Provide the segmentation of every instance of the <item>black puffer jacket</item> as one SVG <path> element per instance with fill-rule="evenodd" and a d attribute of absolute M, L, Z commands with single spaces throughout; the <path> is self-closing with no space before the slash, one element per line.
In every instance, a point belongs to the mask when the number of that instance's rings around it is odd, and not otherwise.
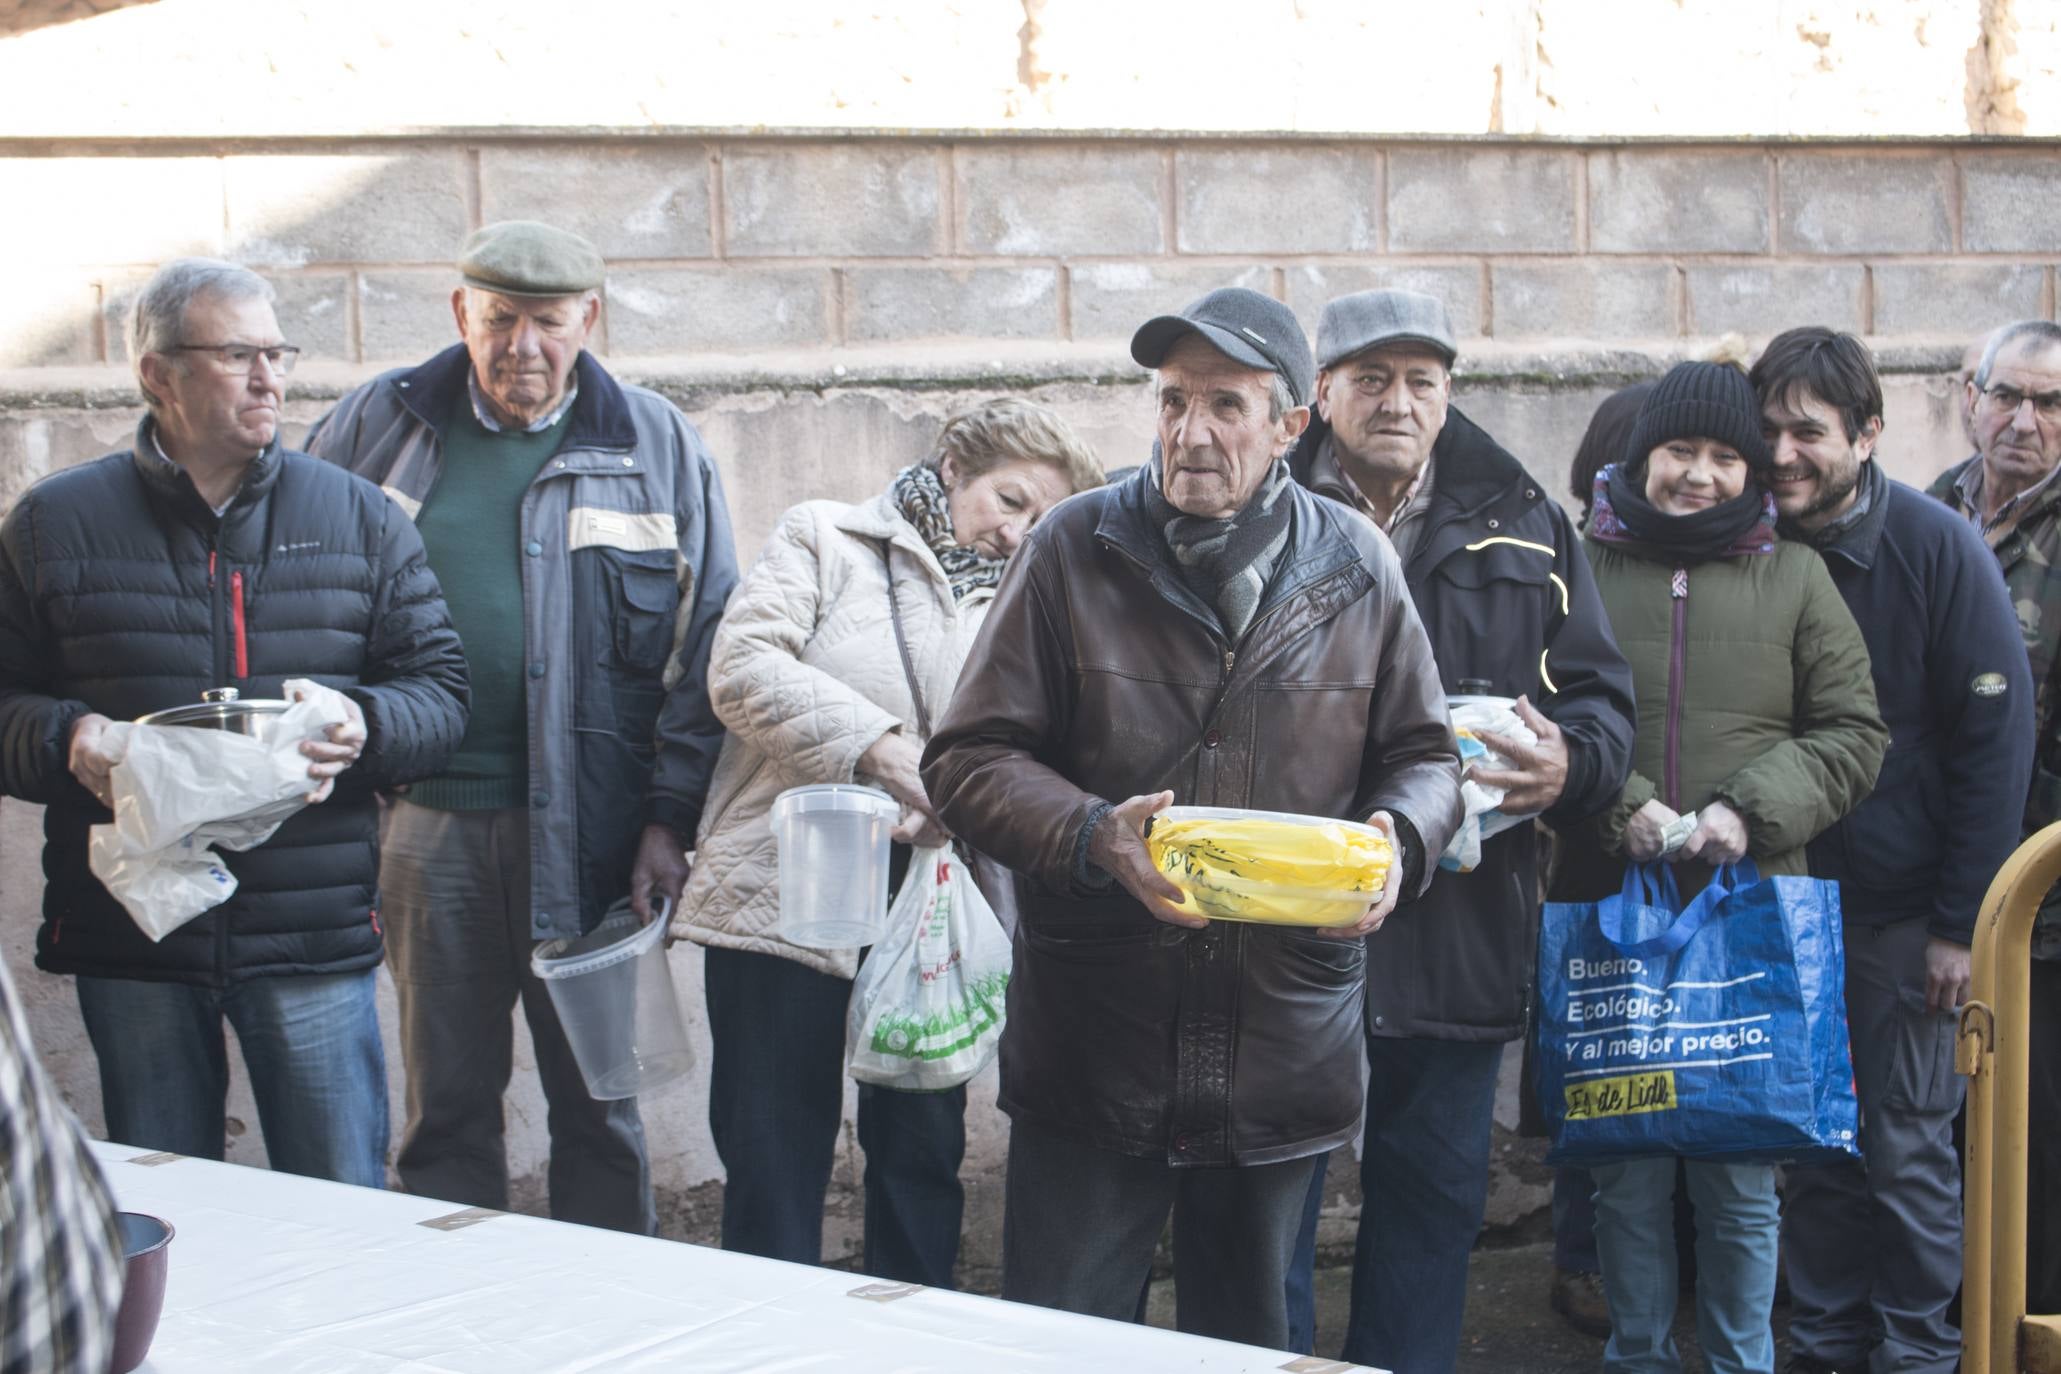
<path fill-rule="evenodd" d="M 1635 719 L 1631 672 L 1611 633 L 1590 568 L 1568 516 L 1516 459 L 1454 407 L 1433 448 L 1433 495 L 1425 526 L 1403 566 L 1409 589 L 1449 695 L 1466 679 L 1485 680 L 1494 695 L 1527 696 L 1566 736 L 1569 754 L 1564 792 L 1544 819 L 1557 826 L 1584 819 L 1615 801 L 1629 770 Z M 1423 897 L 1402 906 L 1368 942 L 1367 1029 L 1374 1036 L 1482 1042 L 1513 1040 L 1524 1033 L 1539 919 L 1538 845 L 1534 827 L 1521 824 L 1486 841 L 1479 866 L 1466 874 L 1440 869 Z M 1312 481 L 1315 456 L 1330 429 L 1314 419 L 1290 461 L 1297 480 L 1349 506 L 1350 495 Z"/>
<path fill-rule="evenodd" d="M 136 448 L 59 473 L 33 486 L 0 524 L 0 793 L 45 805 L 44 914 L 36 963 L 47 971 L 222 986 L 248 977 L 351 971 L 379 963 L 376 790 L 437 772 L 464 733 L 468 695 L 463 653 L 412 522 L 374 485 L 276 443 L 257 459 L 229 509 L 218 519 L 183 473 L 156 455 L 144 421 Z M 364 710 L 367 748 L 327 801 L 300 811 L 256 850 L 223 855 L 240 888 L 227 902 L 152 944 L 87 867 L 88 826 L 111 819 L 66 766 L 72 723 L 91 711 L 119 720 L 198 700 L 205 689 L 231 685 L 248 698 L 278 698 L 285 678 L 304 677 L 346 691 Z"/>

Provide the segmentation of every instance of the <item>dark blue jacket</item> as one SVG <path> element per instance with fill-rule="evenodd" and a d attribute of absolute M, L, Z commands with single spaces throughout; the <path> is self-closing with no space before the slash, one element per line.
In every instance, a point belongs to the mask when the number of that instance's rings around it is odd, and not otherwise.
<path fill-rule="evenodd" d="M 1933 935 L 1968 944 L 1979 905 L 1997 870 L 2016 847 L 2030 776 L 2034 694 L 2018 623 L 1994 557 L 1968 523 L 1914 489 L 1890 480 L 1872 463 L 1863 468 L 1872 505 L 1863 518 L 1819 548 L 1868 645 L 1880 712 L 1893 738 L 1873 793 L 1852 813 L 1810 844 L 1813 875 L 1839 880 L 1846 916 L 1872 926 L 1924 916 Z"/>
<path fill-rule="evenodd" d="M 223 515 L 210 510 L 183 472 L 155 455 L 146 419 L 135 448 L 60 472 L 31 487 L 0 524 L 0 794 L 45 805 L 44 896 L 37 965 L 50 972 L 223 987 L 248 978 L 356 971 L 379 963 L 376 790 L 435 774 L 463 735 L 469 694 L 462 650 L 413 524 L 378 488 L 276 442 L 257 457 Z M 290 677 L 306 677 L 353 697 L 366 717 L 367 746 L 327 800 L 290 816 L 263 845 L 221 856 L 240 886 L 228 900 L 153 944 L 88 868 L 88 828 L 111 817 L 68 770 L 70 728 L 89 711 L 119 720 L 198 701 L 206 688 L 235 687 L 248 699 L 277 698 Z"/>

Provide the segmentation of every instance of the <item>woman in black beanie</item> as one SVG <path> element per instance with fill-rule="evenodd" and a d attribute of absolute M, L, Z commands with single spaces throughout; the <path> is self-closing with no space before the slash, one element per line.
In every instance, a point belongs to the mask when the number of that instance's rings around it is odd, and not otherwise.
<path fill-rule="evenodd" d="M 1558 900 L 1593 901 L 1620 890 L 1627 861 L 1671 860 L 1685 900 L 1707 885 L 1716 865 L 1751 855 L 1764 876 L 1805 873 L 1805 844 L 1856 806 L 1872 787 L 1889 739 L 1876 708 L 1869 658 L 1860 633 L 1815 550 L 1776 539 L 1776 509 L 1761 480 L 1773 462 L 1753 392 L 1744 375 L 1729 365 L 1687 362 L 1672 369 L 1643 401 L 1623 458 L 1597 475 L 1585 543 L 1616 638 L 1633 670 L 1640 717 L 1633 772 L 1615 807 L 1567 838 L 1567 856 L 1554 889 Z M 1691 1160 L 1686 1171 L 1697 1218 L 1697 1311 L 1699 1336 L 1712 1374 L 1772 1374 L 1774 1350 L 1770 1325 L 1779 1217 L 1772 1165 Z M 1670 1333 L 1677 1293 L 1672 1198 L 1677 1161 L 1659 1156 L 1597 1167 L 1596 1236 L 1613 1323 L 1604 1368 L 1645 1374 L 1681 1368 Z M 1697 817 L 1685 844 L 1663 856 L 1664 834 L 1679 815 Z"/>

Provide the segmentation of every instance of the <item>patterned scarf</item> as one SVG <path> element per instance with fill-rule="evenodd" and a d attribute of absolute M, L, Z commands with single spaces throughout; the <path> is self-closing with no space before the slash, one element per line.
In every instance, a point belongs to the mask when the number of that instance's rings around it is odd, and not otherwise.
<path fill-rule="evenodd" d="M 1286 461 L 1275 460 L 1247 505 L 1229 518 L 1213 519 L 1184 515 L 1163 496 L 1162 460 L 1156 444 L 1145 478 L 1147 515 L 1161 531 L 1184 582 L 1216 612 L 1233 646 L 1240 641 L 1259 609 L 1266 586 L 1288 543 L 1293 502 L 1287 496 L 1293 484 Z"/>
<path fill-rule="evenodd" d="M 902 469 L 891 483 L 890 494 L 898 509 L 933 552 L 947 575 L 955 603 L 977 588 L 994 588 L 999 582 L 1006 560 L 988 558 L 973 548 L 955 543 L 947 496 L 936 469 L 926 464 L 917 464 Z"/>

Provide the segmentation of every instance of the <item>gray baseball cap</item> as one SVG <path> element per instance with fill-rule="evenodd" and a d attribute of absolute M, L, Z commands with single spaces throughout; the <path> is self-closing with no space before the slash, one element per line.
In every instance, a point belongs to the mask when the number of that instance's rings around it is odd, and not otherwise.
<path fill-rule="evenodd" d="M 1316 369 L 1301 325 L 1285 304 L 1267 295 L 1245 288 L 1231 287 L 1214 290 L 1186 306 L 1179 314 L 1154 317 L 1139 328 L 1131 340 L 1131 356 L 1144 367 L 1158 367 L 1178 341 L 1191 334 L 1197 334 L 1234 361 L 1282 376 L 1297 406 L 1310 404 Z"/>
<path fill-rule="evenodd" d="M 1457 348 L 1444 306 L 1436 297 L 1403 289 L 1377 289 L 1347 295 L 1332 300 L 1322 310 L 1317 335 L 1316 365 L 1323 370 L 1376 346 L 1399 343 L 1419 343 L 1441 354 L 1449 368 L 1457 356 Z"/>

